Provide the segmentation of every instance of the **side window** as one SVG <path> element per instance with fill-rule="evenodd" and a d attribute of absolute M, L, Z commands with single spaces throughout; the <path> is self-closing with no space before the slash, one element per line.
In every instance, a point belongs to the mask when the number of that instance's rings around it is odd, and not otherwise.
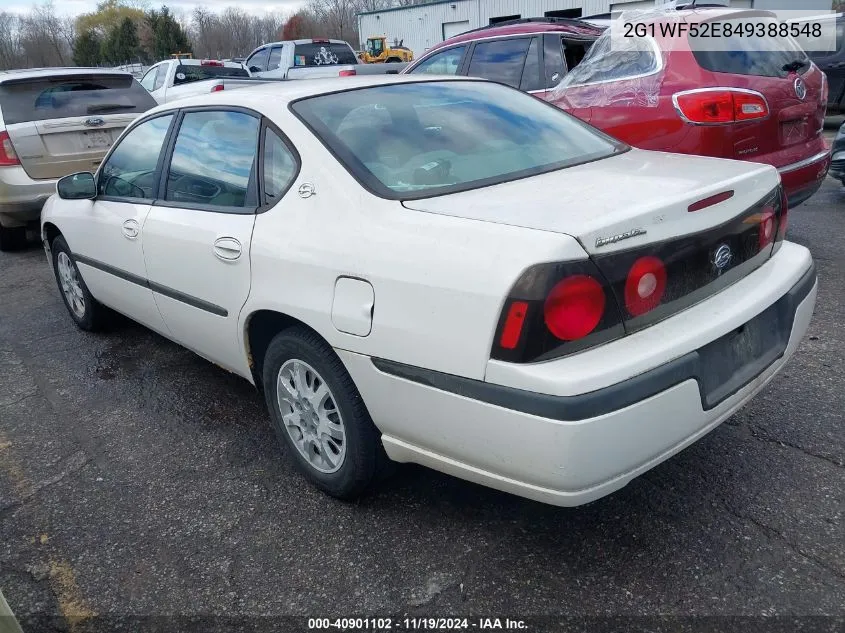
<path fill-rule="evenodd" d="M 264 48 L 254 53 L 247 61 L 246 66 L 251 73 L 266 71 L 265 70 L 268 62 L 269 50 L 268 48 Z"/>
<path fill-rule="evenodd" d="M 563 51 L 563 42 L 560 36 L 556 34 L 547 34 L 544 39 L 545 88 L 549 89 L 558 85 L 568 70 L 564 62 Z"/>
<path fill-rule="evenodd" d="M 494 80 L 518 88 L 520 83 L 528 49 L 530 44 L 530 38 L 510 38 L 501 40 L 477 43 L 473 51 L 472 57 L 468 71 L 469 76 L 479 77 Z"/>
<path fill-rule="evenodd" d="M 268 128 L 265 133 L 263 165 L 264 204 L 272 204 L 284 195 L 291 184 L 297 172 L 297 162 L 291 151 L 278 135 Z"/>
<path fill-rule="evenodd" d="M 155 81 L 154 90 L 157 90 L 164 86 L 168 74 L 169 66 L 167 65 L 163 65 L 158 67 L 158 73 Z"/>
<path fill-rule="evenodd" d="M 279 68 L 281 60 L 282 47 L 274 47 L 270 49 L 269 56 L 269 60 L 267 70 L 274 70 Z"/>
<path fill-rule="evenodd" d="M 162 147 L 174 115 L 168 114 L 144 122 L 133 129 L 120 141 L 101 168 L 98 179 L 98 194 L 103 196 L 148 199 L 152 199 L 156 196 L 155 188 L 157 184 L 156 169 Z"/>
<path fill-rule="evenodd" d="M 147 71 L 140 83 L 145 89 L 149 91 L 153 91 L 155 86 L 156 78 L 157 73 L 160 67 L 154 67 Z"/>
<path fill-rule="evenodd" d="M 189 206 L 195 205 L 242 208 L 257 205 L 254 194 L 255 166 L 258 141 L 259 119 L 246 113 L 229 111 L 202 111 L 185 113 L 177 135 L 167 179 L 164 200 Z"/>
<path fill-rule="evenodd" d="M 523 91 L 527 91 L 542 90 L 544 82 L 540 70 L 539 37 L 534 37 L 531 41 L 523 69 L 521 81 L 518 88 Z"/>
<path fill-rule="evenodd" d="M 434 54 L 414 68 L 411 73 L 454 75 L 458 72 L 462 58 L 467 46 L 458 46 Z"/>

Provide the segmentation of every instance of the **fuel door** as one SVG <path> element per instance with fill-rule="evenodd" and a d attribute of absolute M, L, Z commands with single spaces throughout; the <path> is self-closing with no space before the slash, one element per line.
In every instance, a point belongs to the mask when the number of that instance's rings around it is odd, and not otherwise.
<path fill-rule="evenodd" d="M 333 325 L 338 331 L 362 337 L 368 336 L 371 331 L 374 308 L 374 290 L 370 283 L 364 280 L 348 277 L 341 277 L 336 280 L 331 314 Z"/>

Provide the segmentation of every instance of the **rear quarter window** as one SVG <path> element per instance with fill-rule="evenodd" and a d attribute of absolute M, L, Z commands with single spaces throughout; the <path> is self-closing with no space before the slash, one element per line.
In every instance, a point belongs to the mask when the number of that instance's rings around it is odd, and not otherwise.
<path fill-rule="evenodd" d="M 43 120 L 86 116 L 100 114 L 144 112 L 158 104 L 142 85 L 130 75 L 75 75 L 60 77 L 44 77 L 3 82 L 0 86 L 0 110 L 6 125 Z"/>
<path fill-rule="evenodd" d="M 611 41 L 611 37 L 602 37 L 592 45 L 584 58 L 573 68 L 560 84 L 561 88 L 625 80 L 647 76 L 658 72 L 662 67 L 662 58 L 658 48 L 651 38 L 627 38 Z"/>

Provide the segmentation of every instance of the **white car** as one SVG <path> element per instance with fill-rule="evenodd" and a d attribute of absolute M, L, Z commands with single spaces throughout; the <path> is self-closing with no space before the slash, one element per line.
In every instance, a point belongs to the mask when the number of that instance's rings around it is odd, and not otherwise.
<path fill-rule="evenodd" d="M 165 104 L 179 99 L 202 95 L 207 93 L 253 86 L 256 82 L 250 79 L 250 74 L 241 63 L 212 60 L 188 59 L 169 59 L 154 65 L 147 70 L 140 81 L 141 85 L 148 90 L 158 104 Z"/>
<path fill-rule="evenodd" d="M 777 170 L 766 165 L 635 150 L 519 90 L 480 80 L 392 76 L 308 81 L 205 96 L 152 110 L 123 135 L 96 173 L 65 177 L 42 213 L 43 241 L 71 318 L 83 329 L 96 329 L 113 308 L 262 388 L 278 438 L 307 477 L 332 495 L 348 499 L 365 491 L 389 459 L 417 463 L 492 487 L 556 505 L 578 505 L 608 494 L 705 435 L 759 392 L 794 354 L 811 320 L 817 289 L 814 263 L 807 248 L 784 240 L 787 212 Z"/>

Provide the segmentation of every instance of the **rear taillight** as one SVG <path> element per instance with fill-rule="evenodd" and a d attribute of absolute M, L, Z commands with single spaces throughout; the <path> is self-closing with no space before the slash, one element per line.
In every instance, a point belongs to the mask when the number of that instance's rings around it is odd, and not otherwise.
<path fill-rule="evenodd" d="M 7 166 L 20 165 L 20 162 L 8 133 L 5 130 L 0 132 L 0 166 Z"/>
<path fill-rule="evenodd" d="M 491 358 L 513 362 L 534 362 L 564 356 L 622 336 L 624 332 L 620 312 L 612 293 L 600 272 L 590 260 L 574 262 L 536 265 L 526 270 L 511 290 L 501 313 L 491 354 Z"/>
<path fill-rule="evenodd" d="M 665 266 L 659 258 L 652 256 L 644 256 L 635 261 L 628 274 L 624 289 L 625 307 L 632 316 L 640 316 L 649 312 L 659 305 L 666 290 L 667 274 Z"/>
<path fill-rule="evenodd" d="M 217 84 L 212 87 L 210 91 L 212 92 L 216 92 L 223 91 L 224 89 L 224 85 L 222 84 Z"/>
<path fill-rule="evenodd" d="M 766 206 L 761 214 L 759 230 L 758 236 L 759 250 L 762 251 L 771 245 L 775 239 L 777 220 L 775 209 L 770 206 Z"/>
<path fill-rule="evenodd" d="M 556 284 L 546 298 L 543 310 L 545 324 L 550 332 L 557 338 L 563 341 L 572 341 L 584 338 L 596 329 L 604 314 L 606 299 L 604 290 L 600 281 L 589 275 L 574 275 L 564 279 Z"/>
<path fill-rule="evenodd" d="M 673 100 L 678 113 L 686 120 L 691 123 L 703 125 L 710 125 L 729 124 L 767 118 L 770 113 L 767 101 L 763 95 L 757 92 L 737 89 L 722 88 L 693 90 L 674 94 Z"/>
<path fill-rule="evenodd" d="M 352 69 L 348 69 L 344 70 L 340 70 L 338 74 L 339 77 L 355 76 L 357 74 L 356 70 Z"/>

